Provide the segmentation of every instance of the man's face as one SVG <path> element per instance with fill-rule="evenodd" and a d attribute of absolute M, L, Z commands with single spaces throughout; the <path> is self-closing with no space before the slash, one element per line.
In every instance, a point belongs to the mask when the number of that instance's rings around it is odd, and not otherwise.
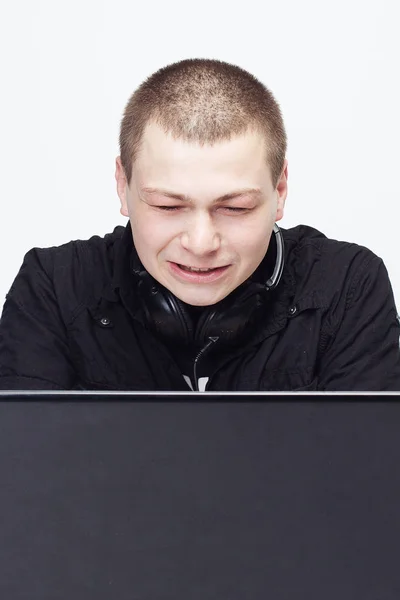
<path fill-rule="evenodd" d="M 134 243 L 139 257 L 146 270 L 159 282 L 185 303 L 197 306 L 212 305 L 226 297 L 255 271 L 267 251 L 274 223 L 282 218 L 287 189 L 287 163 L 277 187 L 273 187 L 269 168 L 266 161 L 265 141 L 261 134 L 252 132 L 209 146 L 174 139 L 155 124 L 149 124 L 145 131 L 140 152 L 133 166 L 131 182 L 128 187 L 122 166 L 118 157 L 116 173 L 118 192 L 121 202 L 121 214 L 130 218 Z"/>

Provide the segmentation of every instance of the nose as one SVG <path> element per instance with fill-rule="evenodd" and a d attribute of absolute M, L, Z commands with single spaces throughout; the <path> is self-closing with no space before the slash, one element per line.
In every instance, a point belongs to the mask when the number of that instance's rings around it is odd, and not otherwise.
<path fill-rule="evenodd" d="M 181 234 L 181 243 L 184 249 L 198 256 L 204 256 L 215 252 L 219 249 L 221 242 L 220 234 L 218 233 L 211 217 L 208 213 L 202 213 L 192 217 L 187 223 L 185 231 Z"/>

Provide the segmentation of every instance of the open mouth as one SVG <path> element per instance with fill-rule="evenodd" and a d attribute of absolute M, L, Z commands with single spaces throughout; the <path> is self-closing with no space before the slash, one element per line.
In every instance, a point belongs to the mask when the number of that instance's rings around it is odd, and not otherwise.
<path fill-rule="evenodd" d="M 225 273 L 230 266 L 228 265 L 216 267 L 198 267 L 183 265 L 178 263 L 170 262 L 170 267 L 172 270 L 178 277 L 187 281 L 198 282 L 211 282 L 215 281 Z"/>
<path fill-rule="evenodd" d="M 203 268 L 191 267 L 183 265 L 177 263 L 179 268 L 180 268 L 185 271 L 189 272 L 200 273 L 207 273 L 215 271 L 218 269 L 220 269 L 224 267 L 207 268 Z"/>

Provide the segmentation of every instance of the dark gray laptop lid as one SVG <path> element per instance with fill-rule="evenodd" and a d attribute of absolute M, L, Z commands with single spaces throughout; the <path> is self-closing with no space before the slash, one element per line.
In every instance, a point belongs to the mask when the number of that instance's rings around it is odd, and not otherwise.
<path fill-rule="evenodd" d="M 281 396 L 239 396 L 128 394 L 5 394 L 0 401 L 1 534 L 0 597 L 10 599 L 73 600 L 250 599 L 296 600 L 391 599 L 400 598 L 398 558 L 400 551 L 400 406 L 390 394 L 373 398 L 316 398 Z"/>

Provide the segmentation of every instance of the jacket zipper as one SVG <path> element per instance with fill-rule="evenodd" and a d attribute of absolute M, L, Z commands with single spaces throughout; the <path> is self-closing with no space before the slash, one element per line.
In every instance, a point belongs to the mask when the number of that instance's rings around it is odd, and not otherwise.
<path fill-rule="evenodd" d="M 198 353 L 195 358 L 193 367 L 194 383 L 194 391 L 199 391 L 198 385 L 197 370 L 198 365 L 201 358 L 203 358 L 206 353 L 208 352 L 212 345 L 216 343 L 220 337 L 216 337 L 212 336 L 214 337 L 209 337 L 209 341 L 206 344 Z"/>

